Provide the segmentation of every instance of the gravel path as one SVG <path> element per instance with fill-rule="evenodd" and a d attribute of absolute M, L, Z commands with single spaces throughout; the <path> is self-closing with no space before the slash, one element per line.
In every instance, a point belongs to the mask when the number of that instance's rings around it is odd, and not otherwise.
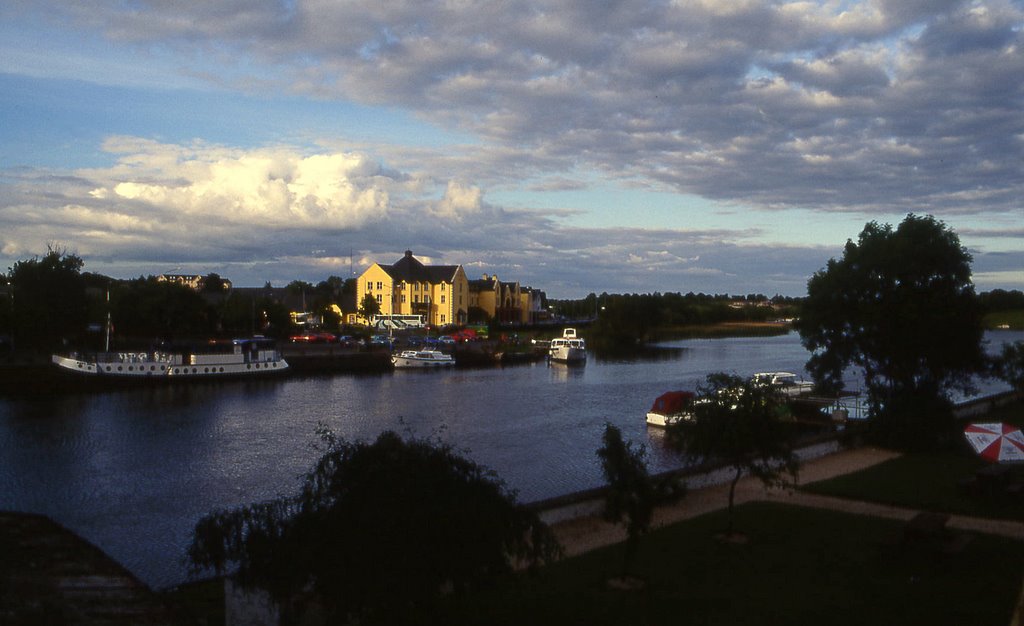
<path fill-rule="evenodd" d="M 764 500 L 899 520 L 908 520 L 921 511 L 912 509 L 810 494 L 797 491 L 775 489 L 768 491 L 754 478 L 744 477 L 737 486 L 735 500 L 737 505 L 747 502 Z M 626 537 L 624 529 L 619 525 L 605 522 L 598 516 L 589 516 L 553 524 L 552 528 L 561 542 L 567 556 L 573 556 L 601 547 L 624 541 Z M 869 447 L 851 449 L 803 462 L 800 473 L 800 484 L 807 484 L 860 470 L 899 456 L 895 452 Z M 722 484 L 689 491 L 680 502 L 658 509 L 655 513 L 652 527 L 656 528 L 725 508 L 728 500 L 728 484 Z M 948 525 L 952 528 L 999 535 L 1024 541 L 1024 523 L 1004 520 L 992 520 L 955 515 L 950 518 Z"/>

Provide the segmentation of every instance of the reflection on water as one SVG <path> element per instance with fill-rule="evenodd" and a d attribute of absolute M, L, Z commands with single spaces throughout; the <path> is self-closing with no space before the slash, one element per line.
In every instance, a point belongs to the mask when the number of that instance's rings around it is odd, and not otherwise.
<path fill-rule="evenodd" d="M 772 337 L 677 341 L 633 358 L 592 355 L 585 366 L 533 363 L 513 367 L 432 372 L 401 371 L 363 376 L 305 376 L 285 379 L 170 386 L 60 397 L 0 400 L 0 508 L 45 513 L 100 546 L 149 584 L 161 588 L 181 581 L 188 575 L 182 559 L 195 521 L 210 511 L 296 492 L 302 475 L 317 458 L 315 429 L 320 422 L 350 440 L 373 440 L 382 430 L 412 431 L 423 437 L 437 433 L 501 476 L 526 502 L 597 486 L 604 482 L 596 455 L 606 421 L 617 425 L 628 439 L 648 447 L 650 468 L 655 472 L 678 466 L 679 460 L 665 447 L 661 430 L 647 428 L 643 417 L 655 397 L 669 389 L 692 389 L 708 372 L 725 371 L 748 375 L 757 371 L 786 370 L 802 374 L 807 355 L 795 335 Z"/>

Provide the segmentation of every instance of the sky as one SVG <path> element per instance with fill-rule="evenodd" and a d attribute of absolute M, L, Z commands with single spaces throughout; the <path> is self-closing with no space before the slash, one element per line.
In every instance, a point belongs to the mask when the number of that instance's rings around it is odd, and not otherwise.
<path fill-rule="evenodd" d="M 89 271 L 122 278 L 169 273 L 217 273 L 244 287 L 358 274 L 373 262 L 394 263 L 409 249 L 426 264 L 462 264 L 470 278 L 491 273 L 564 299 L 595 293 L 691 292 L 803 296 L 807 281 L 871 221 L 896 225 L 909 213 L 934 216 L 956 232 L 971 254 L 977 290 L 1024 288 L 1024 1 L 889 0 L 835 1 L 395 0 L 5 0 L 0 6 L 0 263 L 4 269 L 54 248 L 76 253 Z"/>

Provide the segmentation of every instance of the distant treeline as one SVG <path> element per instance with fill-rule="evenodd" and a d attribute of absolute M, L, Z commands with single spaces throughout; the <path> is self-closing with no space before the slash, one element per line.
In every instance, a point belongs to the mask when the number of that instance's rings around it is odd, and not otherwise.
<path fill-rule="evenodd" d="M 255 332 L 281 338 L 294 330 L 288 311 L 301 309 L 322 315 L 327 326 L 336 326 L 340 320 L 331 317 L 330 305 L 340 303 L 344 296 L 354 297 L 355 282 L 332 276 L 316 284 L 294 281 L 285 288 L 227 288 L 216 274 L 208 275 L 201 291 L 148 276 L 125 281 L 82 271 L 83 260 L 67 251 L 51 249 L 45 256 L 17 262 L 6 274 L 0 274 L 0 353 L 21 352 L 43 353 L 61 348 L 98 349 L 102 348 L 109 314 L 114 341 L 123 346 L 169 340 L 238 336 Z M 758 294 L 738 295 L 691 293 L 591 294 L 580 300 L 548 300 L 550 313 L 558 320 L 591 320 L 592 337 L 614 345 L 644 343 L 675 329 L 733 322 L 762 322 L 799 316 L 802 299 Z M 978 295 L 985 312 L 1024 311 L 1024 292 L 998 289 Z"/>
<path fill-rule="evenodd" d="M 978 297 L 984 311 L 988 313 L 1011 311 L 1024 310 L 1024 292 L 1017 290 L 1013 290 L 1009 291 L 1001 289 L 996 289 L 991 291 L 980 293 Z"/>
<path fill-rule="evenodd" d="M 761 294 L 738 296 L 719 294 L 711 295 L 691 292 L 686 294 L 674 293 L 634 294 L 591 294 L 581 300 L 549 300 L 550 309 L 556 317 L 571 320 L 594 319 L 593 334 L 596 339 L 610 343 L 642 343 L 651 340 L 655 331 L 662 333 L 677 328 L 734 322 L 763 322 L 793 317 L 798 313 L 799 299 L 777 296 L 770 298 Z"/>

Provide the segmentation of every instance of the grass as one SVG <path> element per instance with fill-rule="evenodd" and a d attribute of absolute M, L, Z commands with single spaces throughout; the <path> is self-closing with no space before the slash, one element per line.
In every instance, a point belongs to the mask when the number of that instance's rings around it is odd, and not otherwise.
<path fill-rule="evenodd" d="M 960 488 L 961 481 L 970 479 L 976 471 L 987 464 L 974 453 L 964 441 L 958 451 L 924 454 L 907 454 L 861 471 L 804 486 L 805 491 L 838 497 L 896 505 L 911 508 L 1002 519 L 1024 520 L 1024 498 L 1012 498 L 1003 494 L 971 495 Z M 1024 420 L 1024 402 L 998 408 L 976 422 L 1004 422 L 1020 425 Z M 1011 480 L 1024 481 L 1024 465 L 1013 467 Z"/>
<path fill-rule="evenodd" d="M 671 624 L 675 625 L 778 624 L 965 624 L 1007 624 L 1021 585 L 1022 543 L 985 536 L 974 536 L 962 553 L 944 556 L 894 546 L 902 528 L 898 522 L 769 503 L 751 503 L 737 508 L 738 527 L 749 535 L 744 544 L 721 542 L 713 537 L 725 524 L 724 513 L 716 513 L 665 528 L 645 536 L 631 573 L 647 581 L 645 589 L 633 591 L 608 590 L 605 580 L 619 573 L 622 545 L 609 547 L 548 567 L 535 577 L 518 577 L 495 588 L 451 601 L 426 620 L 421 613 L 416 622 L 442 624 Z"/>
<path fill-rule="evenodd" d="M 536 576 L 512 576 L 479 593 L 448 598 L 439 607 L 421 610 L 406 622 L 420 624 L 520 624 L 564 626 L 575 624 L 659 624 L 715 626 L 737 624 L 926 624 L 930 626 L 1007 624 L 1021 590 L 1024 542 L 976 534 L 960 554 L 942 554 L 900 547 L 901 522 L 760 502 L 737 507 L 737 527 L 749 536 L 746 544 L 725 543 L 713 536 L 727 524 L 724 510 L 661 529 L 644 537 L 631 573 L 648 582 L 642 590 L 620 591 L 607 589 L 606 581 L 620 573 L 623 545 L 611 546 L 543 568 Z M 966 449 L 956 453 L 906 455 L 863 471 L 806 486 L 807 491 L 922 509 L 1018 520 L 1024 519 L 1024 502 L 974 497 L 961 493 L 956 484 L 985 464 Z M 183 604 L 200 604 L 193 616 L 204 614 L 217 603 L 219 588 L 198 587 L 178 595 Z M 1024 402 L 999 409 L 979 421 L 1024 422 Z M 208 624 L 223 623 L 223 613 L 203 621 Z M 400 623 L 393 615 L 387 623 Z"/>
<path fill-rule="evenodd" d="M 959 488 L 960 481 L 971 478 L 976 470 L 984 466 L 985 462 L 966 454 L 908 454 L 861 471 L 805 486 L 803 490 L 824 495 L 896 505 L 916 509 L 948 512 L 980 517 L 1019 520 L 1024 519 L 1024 499 L 999 494 L 987 495 L 972 495 Z M 1016 480 L 1024 480 L 1024 467 L 1015 468 Z"/>

